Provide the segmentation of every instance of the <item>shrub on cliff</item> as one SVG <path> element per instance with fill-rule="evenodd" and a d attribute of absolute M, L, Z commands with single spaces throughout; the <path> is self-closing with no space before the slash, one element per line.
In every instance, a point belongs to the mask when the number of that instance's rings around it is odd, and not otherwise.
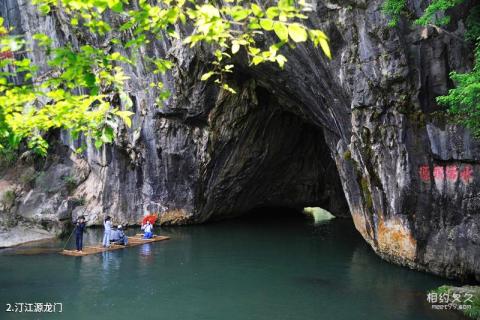
<path fill-rule="evenodd" d="M 447 95 L 437 97 L 437 102 L 441 105 L 447 107 L 450 115 L 459 123 L 469 128 L 476 137 L 480 137 L 480 6 L 476 5 L 470 12 L 466 20 L 467 31 L 465 34 L 465 40 L 475 43 L 475 64 L 472 70 L 466 73 L 451 72 L 450 77 L 455 84 L 455 88 L 450 89 Z M 433 0 L 425 10 L 423 15 L 414 21 L 417 24 L 426 26 L 429 25 L 441 26 L 450 23 L 450 17 L 446 12 L 447 10 L 455 7 L 465 2 L 465 0 Z M 411 17 L 412 15 L 407 9 L 406 0 L 386 0 L 382 9 L 391 17 L 390 26 L 395 26 L 400 20 L 401 16 Z"/>

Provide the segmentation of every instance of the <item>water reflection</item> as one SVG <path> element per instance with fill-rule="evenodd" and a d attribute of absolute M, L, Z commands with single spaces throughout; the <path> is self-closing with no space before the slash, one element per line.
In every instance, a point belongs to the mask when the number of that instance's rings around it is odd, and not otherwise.
<path fill-rule="evenodd" d="M 152 253 L 152 245 L 150 244 L 144 244 L 139 247 L 139 253 L 140 261 L 143 266 L 146 266 L 154 262 L 154 257 Z"/>
<path fill-rule="evenodd" d="M 414 318 L 416 314 L 424 314 L 426 319 L 450 320 L 461 319 L 465 319 L 460 314 L 452 311 L 437 311 L 431 309 L 431 305 L 426 302 L 426 292 L 436 286 L 413 287 L 411 284 L 417 280 L 421 281 L 423 277 L 435 279 L 435 276 L 384 263 L 381 258 L 373 254 L 373 251 L 364 243 L 360 243 L 353 252 L 349 269 L 349 286 L 352 291 L 361 291 L 360 296 L 371 296 L 373 292 L 377 300 L 371 302 L 376 309 L 386 309 L 385 312 L 391 311 L 395 318 Z M 392 276 L 392 272 L 396 272 L 396 276 Z M 441 280 L 447 283 L 447 280 Z"/>
<path fill-rule="evenodd" d="M 103 270 L 108 273 L 114 270 L 118 270 L 120 267 L 120 259 L 119 254 L 121 253 L 116 251 L 118 250 L 114 251 L 105 251 L 101 253 L 102 257 L 102 262 Z"/>

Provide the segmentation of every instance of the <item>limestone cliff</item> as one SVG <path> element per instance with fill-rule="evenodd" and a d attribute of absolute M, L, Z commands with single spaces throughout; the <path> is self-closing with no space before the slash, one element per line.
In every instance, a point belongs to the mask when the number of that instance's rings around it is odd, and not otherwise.
<path fill-rule="evenodd" d="M 48 171 L 64 164 L 77 173 L 84 160 L 88 165 L 86 178 L 76 179 L 75 189 L 48 211 L 37 205 L 31 211 L 21 208 L 29 204 L 28 195 L 21 191 L 11 211 L 21 216 L 26 212 L 37 218 L 47 213 L 61 215 L 73 210 L 74 215 L 84 210 L 84 201 L 90 223 L 99 223 L 105 213 L 121 221 L 135 224 L 146 211 L 161 212 L 163 222 L 184 223 L 199 222 L 241 214 L 258 206 L 321 206 L 340 216 L 350 211 L 357 229 L 377 253 L 387 260 L 446 276 L 480 280 L 480 165 L 480 145 L 463 129 L 446 122 L 441 115 L 434 99 L 452 86 L 447 76 L 451 70 L 464 71 L 471 67 L 472 47 L 463 40 L 464 26 L 462 12 L 468 11 L 468 4 L 455 14 L 448 30 L 414 27 L 405 23 L 394 29 L 386 27 L 388 19 L 381 11 L 382 0 L 314 1 L 315 12 L 309 17 L 311 24 L 326 31 L 332 40 L 333 60 L 329 62 L 318 49 L 303 45 L 285 53 L 289 61 L 282 72 L 271 66 L 248 68 L 239 58 L 236 74 L 230 79 L 239 93 L 233 97 L 198 79 L 208 67 L 208 48 L 189 50 L 176 43 L 152 43 L 139 53 L 152 55 L 167 52 L 177 64 L 174 71 L 163 79 L 173 94 L 163 107 L 156 106 L 154 93 L 147 85 L 155 76 L 146 71 L 141 60 L 129 72 L 128 90 L 134 102 L 135 114 L 132 129 L 119 128 L 115 143 L 98 151 L 90 145 L 81 160 L 68 153 L 43 168 Z M 72 33 L 59 12 L 40 17 L 28 0 L 5 0 L 0 6 L 0 13 L 17 31 L 28 36 L 36 32 L 47 32 L 57 43 L 95 41 Z M 409 6 L 418 15 L 427 1 L 411 0 Z M 72 148 L 79 144 L 63 132 L 59 139 Z M 41 64 L 42 56 L 34 51 L 33 59 Z M 34 185 L 32 193 L 46 193 Z"/>

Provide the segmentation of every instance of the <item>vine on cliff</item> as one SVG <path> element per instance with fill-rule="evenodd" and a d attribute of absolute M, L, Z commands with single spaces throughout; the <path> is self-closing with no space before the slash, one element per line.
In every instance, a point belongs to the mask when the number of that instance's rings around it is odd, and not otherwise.
<path fill-rule="evenodd" d="M 202 43 L 211 48 L 214 56 L 210 70 L 201 76 L 201 80 L 214 82 L 224 90 L 236 93 L 226 80 L 226 75 L 233 71 L 232 57 L 240 52 L 246 56 L 251 66 L 273 61 L 282 69 L 287 60 L 280 50 L 285 47 L 295 48 L 295 44 L 309 42 L 319 47 L 327 57 L 331 57 L 327 36 L 320 30 L 308 28 L 304 23 L 312 7 L 303 1 L 281 0 L 273 4 L 263 6 L 241 0 L 228 0 L 220 4 L 216 1 L 172 0 L 149 1 L 145 0 L 32 0 L 43 15 L 57 15 L 68 20 L 74 34 L 99 39 L 102 44 L 96 47 L 92 42 L 77 46 L 71 43 L 61 47 L 44 34 L 34 34 L 33 43 L 24 37 L 10 34 L 12 30 L 3 26 L 3 19 L 0 18 L 0 150 L 7 148 L 16 148 L 23 142 L 39 154 L 45 155 L 49 146 L 44 138 L 45 133 L 54 128 L 68 129 L 74 137 L 83 134 L 93 139 L 97 148 L 114 140 L 120 118 L 126 126 L 130 126 L 132 100 L 125 88 L 125 83 L 128 79 L 124 71 L 125 66 L 135 66 L 141 51 L 142 58 L 158 81 L 145 85 L 155 91 L 161 101 L 169 98 L 169 93 L 159 78 L 175 65 L 165 56 L 146 57 L 141 47 L 156 40 L 177 41 L 192 47 Z M 48 68 L 42 70 L 26 57 L 31 50 L 43 50 Z M 273 43 L 265 45 L 262 36 L 268 33 L 275 35 Z"/>
<path fill-rule="evenodd" d="M 453 116 L 456 121 L 470 129 L 476 137 L 480 137 L 480 6 L 475 6 L 466 19 L 467 32 L 465 34 L 465 39 L 475 44 L 474 56 L 475 55 L 474 68 L 469 72 L 463 73 L 451 72 L 450 77 L 456 85 L 455 88 L 449 90 L 447 95 L 437 97 L 437 102 L 441 105 L 447 107 L 448 113 Z M 414 22 L 422 26 L 431 25 L 441 26 L 450 23 L 450 16 L 446 14 L 446 10 L 453 8 L 465 2 L 465 0 L 433 0 L 425 10 L 423 15 Z M 382 9 L 391 17 L 390 26 L 394 26 L 399 22 L 401 17 L 409 15 L 406 4 L 406 0 L 386 0 Z"/>

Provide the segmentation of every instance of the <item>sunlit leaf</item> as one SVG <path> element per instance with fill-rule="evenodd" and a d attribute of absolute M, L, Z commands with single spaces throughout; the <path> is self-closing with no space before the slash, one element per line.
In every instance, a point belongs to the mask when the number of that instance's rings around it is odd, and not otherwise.
<path fill-rule="evenodd" d="M 274 21 L 270 19 L 260 19 L 260 21 L 259 23 L 262 28 L 267 31 L 269 31 L 273 30 L 274 26 Z"/>
<path fill-rule="evenodd" d="M 286 25 L 280 22 L 275 22 L 273 26 L 275 34 L 276 34 L 281 41 L 288 41 L 288 37 L 289 33 L 288 29 Z"/>
<path fill-rule="evenodd" d="M 201 77 L 201 81 L 205 81 L 209 79 L 214 73 L 213 71 L 209 71 L 211 72 L 204 73 Z"/>
<path fill-rule="evenodd" d="M 115 114 L 122 119 L 125 124 L 127 127 L 131 127 L 132 122 L 131 120 L 131 116 L 135 113 L 128 111 L 116 111 Z"/>
<path fill-rule="evenodd" d="M 288 26 L 288 33 L 291 38 L 294 42 L 304 42 L 306 41 L 308 37 L 307 32 L 304 27 L 297 23 L 293 23 Z"/>

